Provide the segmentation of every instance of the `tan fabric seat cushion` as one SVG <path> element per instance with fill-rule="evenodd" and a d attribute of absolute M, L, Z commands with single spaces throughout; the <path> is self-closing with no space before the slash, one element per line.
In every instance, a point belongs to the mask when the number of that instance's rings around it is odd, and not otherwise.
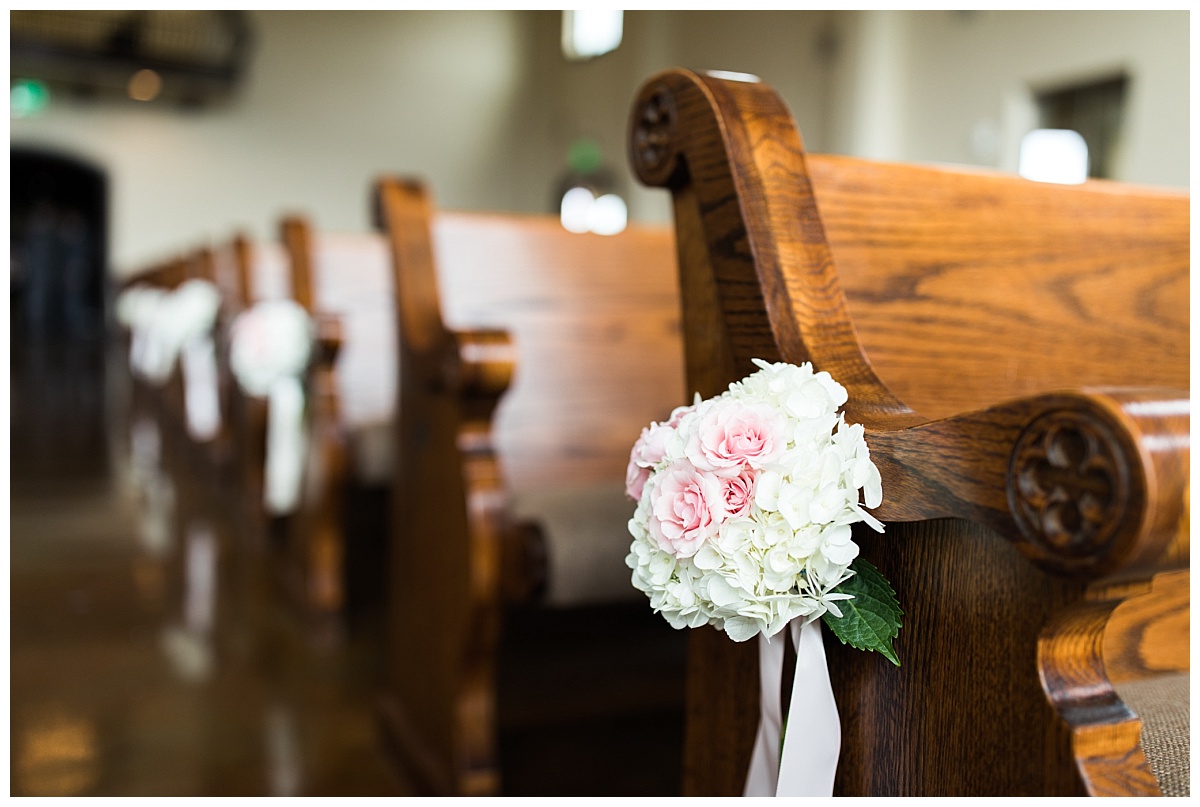
<path fill-rule="evenodd" d="M 1119 696 L 1142 720 L 1142 740 L 1143 750 L 1165 796 L 1190 796 L 1190 675 L 1186 673 L 1161 675 L 1116 685 Z"/>
<path fill-rule="evenodd" d="M 548 559 L 546 603 L 555 607 L 590 605 L 645 599 L 645 595 L 631 585 L 631 570 L 624 564 L 632 541 L 627 525 L 636 505 L 625 496 L 623 482 L 613 484 L 541 490 L 515 494 L 511 502 L 512 511 L 518 518 L 538 521 L 545 535 Z"/>

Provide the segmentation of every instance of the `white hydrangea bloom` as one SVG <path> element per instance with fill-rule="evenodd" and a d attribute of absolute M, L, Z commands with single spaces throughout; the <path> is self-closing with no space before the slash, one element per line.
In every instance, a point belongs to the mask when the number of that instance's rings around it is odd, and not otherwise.
<path fill-rule="evenodd" d="M 840 617 L 839 603 L 850 596 L 833 590 L 854 573 L 848 568 L 858 554 L 850 525 L 864 521 L 881 532 L 884 526 L 862 508 L 878 506 L 882 500 L 880 476 L 870 459 L 862 425 L 847 424 L 838 410 L 847 400 L 846 390 L 826 373 L 814 373 L 811 366 L 756 361 L 759 371 L 736 383 L 720 396 L 675 410 L 667 424 L 650 424 L 631 452 L 630 480 L 642 475 L 641 495 L 628 527 L 634 540 L 626 560 L 635 587 L 648 595 L 652 607 L 677 628 L 712 624 L 737 641 L 776 634 L 793 619 L 817 619 L 828 610 Z M 686 486 L 677 484 L 681 468 L 704 479 Z M 662 485 L 668 468 L 674 476 L 671 485 Z"/>

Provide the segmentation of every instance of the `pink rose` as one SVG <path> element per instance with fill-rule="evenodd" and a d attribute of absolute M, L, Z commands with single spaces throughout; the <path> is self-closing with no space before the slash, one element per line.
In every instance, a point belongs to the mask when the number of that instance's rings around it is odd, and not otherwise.
<path fill-rule="evenodd" d="M 628 464 L 626 479 L 626 493 L 629 498 L 636 502 L 640 502 L 645 484 L 649 478 L 651 473 L 651 469 L 641 467 L 632 461 Z"/>
<path fill-rule="evenodd" d="M 672 412 L 666 424 L 665 425 L 674 428 L 678 426 L 682 420 L 684 416 L 694 410 L 695 404 L 676 407 Z"/>
<path fill-rule="evenodd" d="M 660 481 L 652 493 L 649 529 L 662 549 L 679 557 L 689 557 L 695 554 L 706 539 L 716 534 L 720 525 L 726 518 L 721 481 L 712 475 L 699 472 L 685 464 L 675 464 L 660 472 Z"/>
<path fill-rule="evenodd" d="M 701 417 L 685 447 L 685 454 L 697 468 L 725 477 L 737 476 L 745 465 L 760 469 L 778 457 L 786 447 L 787 437 L 784 433 L 787 420 L 768 405 L 750 405 L 735 401 L 726 401 L 713 406 Z"/>
<path fill-rule="evenodd" d="M 757 472 L 750 468 L 744 468 L 739 476 L 733 477 L 721 478 L 722 490 L 722 498 L 725 511 L 729 518 L 737 518 L 747 515 L 754 499 L 755 485 Z"/>
<path fill-rule="evenodd" d="M 667 442 L 675 430 L 672 426 L 654 423 L 644 429 L 632 448 L 626 476 L 626 494 L 635 501 L 640 501 L 644 485 L 650 474 L 650 470 L 662 460 L 666 451 Z"/>

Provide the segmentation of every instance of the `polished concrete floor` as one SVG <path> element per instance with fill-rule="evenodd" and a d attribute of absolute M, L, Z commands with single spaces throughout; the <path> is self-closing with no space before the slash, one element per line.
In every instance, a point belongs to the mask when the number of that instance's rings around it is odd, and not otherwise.
<path fill-rule="evenodd" d="M 153 518 L 155 481 L 132 460 L 118 372 L 105 372 L 104 346 L 16 342 L 12 351 L 10 506 L 10 729 L 11 795 L 97 795 L 398 795 L 408 792 L 379 751 L 372 711 L 375 663 L 368 631 L 333 649 L 313 644 L 275 601 L 258 570 L 235 551 L 236 531 L 219 514 L 166 513 L 171 522 Z"/>
<path fill-rule="evenodd" d="M 134 439 L 120 357 L 102 343 L 60 343 L 14 338 L 10 382 L 10 791 L 11 795 L 196 796 L 230 795 L 361 796 L 412 795 L 412 788 L 383 755 L 373 712 L 384 638 L 368 611 L 338 643 L 315 642 L 280 601 L 266 569 L 245 546 L 227 507 L 188 508 L 184 480 L 165 476 L 146 458 L 145 433 Z M 682 732 L 682 637 L 643 617 L 607 613 L 555 623 L 537 612 L 514 618 L 499 672 L 507 695 L 499 706 L 504 724 L 499 743 L 506 795 L 672 795 L 677 792 Z M 583 691 L 562 684 L 586 669 Z M 630 640 L 647 656 L 648 665 L 629 654 Z M 628 637 L 615 645 L 604 641 L 616 631 Z"/>

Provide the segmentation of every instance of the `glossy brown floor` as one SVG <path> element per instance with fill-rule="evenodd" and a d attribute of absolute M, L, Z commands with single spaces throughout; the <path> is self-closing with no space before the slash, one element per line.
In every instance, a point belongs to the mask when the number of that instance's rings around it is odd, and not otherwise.
<path fill-rule="evenodd" d="M 372 709 L 378 687 L 382 636 L 370 609 L 362 610 L 341 644 L 316 644 L 282 604 L 261 551 L 247 545 L 226 505 L 178 470 L 166 476 L 132 437 L 127 379 L 119 356 L 99 345 L 15 343 L 11 379 L 11 794 L 16 795 L 316 795 L 411 795 L 412 789 L 384 756 Z M 684 637 L 639 603 L 625 607 L 556 613 L 533 609 L 510 613 L 499 668 L 499 755 L 505 794 L 522 796 L 675 795 L 680 781 Z"/>
<path fill-rule="evenodd" d="M 380 755 L 371 707 L 375 666 L 369 631 L 360 631 L 336 650 L 313 645 L 275 601 L 259 567 L 238 550 L 236 532 L 217 510 L 198 517 L 176 508 L 169 524 L 146 517 L 155 498 L 149 480 L 130 462 L 120 374 L 105 371 L 102 345 L 52 344 L 15 340 L 11 381 L 10 754 L 12 795 L 398 795 L 407 792 Z"/>

